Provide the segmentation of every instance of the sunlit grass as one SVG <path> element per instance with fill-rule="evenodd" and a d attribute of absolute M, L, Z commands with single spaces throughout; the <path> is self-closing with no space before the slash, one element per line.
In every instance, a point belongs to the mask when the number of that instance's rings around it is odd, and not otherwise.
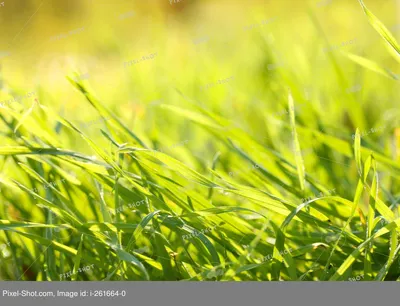
<path fill-rule="evenodd" d="M 67 105 L 61 89 L 38 86 L 35 91 L 21 83 L 16 88 L 3 78 L 4 86 L 8 91 L 0 110 L 2 124 L 0 218 L 0 278 L 15 280 L 253 280 L 397 280 L 400 270 L 398 252 L 400 145 L 396 75 L 367 54 L 360 55 L 349 46 L 334 48 L 319 38 L 311 50 L 293 41 L 277 40 L 281 19 L 270 16 L 275 22 L 260 23 L 272 32 L 263 33 L 249 21 L 240 32 L 246 43 L 241 50 L 228 51 L 206 35 L 193 36 L 193 48 L 206 48 L 197 52 L 199 62 L 181 63 L 165 60 L 167 51 L 149 48 L 123 57 L 111 67 L 109 75 L 99 77 L 83 69 L 68 76 L 62 86 L 68 93 Z M 115 76 L 116 64 L 125 76 L 115 97 L 106 91 L 106 80 Z M 396 53 L 397 44 L 377 20 L 370 16 L 368 20 Z M 317 18 L 310 15 L 313 35 L 324 33 Z M 213 52 L 229 59 L 217 66 L 211 58 Z M 379 88 L 386 100 L 378 104 L 375 88 Z M 10 103 L 11 96 L 25 97 Z M 144 60 L 141 55 L 158 54 Z M 332 3 L 319 2 L 318 7 Z"/>

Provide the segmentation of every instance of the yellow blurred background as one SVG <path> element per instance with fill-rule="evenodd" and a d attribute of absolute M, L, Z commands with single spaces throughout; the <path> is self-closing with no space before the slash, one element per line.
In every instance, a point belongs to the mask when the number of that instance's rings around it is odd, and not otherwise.
<path fill-rule="evenodd" d="M 84 105 L 82 96 L 72 89 L 66 78 L 72 71 L 78 71 L 89 83 L 103 102 L 118 110 L 126 120 L 136 120 L 142 118 L 148 109 L 147 105 L 156 101 L 171 102 L 175 89 L 193 93 L 191 98 L 202 100 L 209 99 L 214 107 L 221 105 L 221 100 L 230 95 L 232 102 L 226 111 L 241 111 L 241 100 L 254 96 L 263 88 L 263 81 L 259 77 L 260 69 L 278 67 L 282 63 L 304 81 L 304 85 L 324 83 L 320 76 L 314 74 L 312 65 L 322 67 L 325 63 L 327 45 L 337 46 L 347 41 L 357 41 L 345 47 L 349 51 L 360 54 L 368 53 L 368 57 L 392 68 L 394 62 L 385 52 L 380 39 L 368 23 L 357 0 L 341 0 L 217 1 L 195 0 L 105 1 L 5 0 L 0 9 L 0 58 L 2 81 L 0 100 L 6 100 L 12 96 L 11 89 L 22 96 L 27 92 L 36 92 L 41 103 L 56 105 L 72 118 L 95 119 L 88 105 Z M 399 37 L 400 32 L 399 3 L 394 0 L 371 0 L 366 2 L 370 9 Z M 200 92 L 202 88 L 221 79 L 225 79 L 235 76 L 234 82 L 220 90 Z M 155 58 L 137 61 L 155 53 Z M 28 106 L 32 101 L 24 99 Z M 137 63 L 126 67 L 128 62 Z"/>

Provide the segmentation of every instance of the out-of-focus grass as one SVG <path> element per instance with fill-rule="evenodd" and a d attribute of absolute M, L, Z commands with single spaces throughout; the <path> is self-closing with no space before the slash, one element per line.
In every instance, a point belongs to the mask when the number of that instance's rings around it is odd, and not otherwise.
<path fill-rule="evenodd" d="M 399 276 L 397 229 L 399 213 L 400 136 L 398 117 L 398 63 L 385 51 L 384 42 L 370 25 L 358 1 L 294 1 L 240 3 L 204 1 L 158 2 L 130 7 L 124 4 L 83 2 L 64 9 L 53 7 L 49 1 L 35 2 L 24 10 L 12 4 L 0 8 L 17 18 L 4 17 L 7 30 L 1 33 L 8 56 L 3 57 L 0 99 L 1 138 L 0 251 L 0 278 L 18 280 L 65 280 L 120 280 L 342 280 L 352 278 L 368 280 L 396 280 Z M 365 4 L 396 35 L 395 3 L 371 1 Z"/>

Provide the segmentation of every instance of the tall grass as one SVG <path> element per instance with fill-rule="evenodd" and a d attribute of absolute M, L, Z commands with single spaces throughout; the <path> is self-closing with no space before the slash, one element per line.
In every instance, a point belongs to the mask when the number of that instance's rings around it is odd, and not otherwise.
<path fill-rule="evenodd" d="M 233 86 L 240 86 L 241 76 L 220 72 L 219 76 L 206 78 L 194 88 L 182 84 L 166 92 L 164 100 L 148 106 L 148 121 L 133 129 L 113 101 L 105 102 L 87 80 L 79 80 L 79 73 L 68 76 L 73 97 L 96 111 L 96 117 L 86 129 L 57 111 L 48 92 L 41 87 L 29 106 L 3 104 L 0 116 L 2 122 L 0 220 L 1 257 L 0 278 L 15 280 L 192 280 L 210 281 L 347 280 L 397 280 L 400 275 L 398 251 L 400 152 L 398 106 L 385 117 L 383 109 L 397 104 L 376 105 L 372 112 L 359 103 L 360 97 L 372 106 L 375 96 L 367 87 L 377 79 L 383 92 L 397 80 L 395 74 L 367 57 L 340 50 L 344 57 L 332 51 L 326 54 L 330 72 L 322 74 L 336 86 L 325 84 L 305 91 L 304 83 L 313 80 L 311 69 L 318 75 L 318 69 L 306 65 L 308 55 L 300 49 L 293 49 L 293 58 L 284 65 L 297 67 L 296 71 L 267 65 L 273 57 L 266 55 L 271 49 L 271 41 L 260 41 L 257 37 L 253 43 L 262 46 L 264 67 L 251 86 L 259 91 L 252 96 L 241 89 L 234 95 L 228 93 Z M 367 18 L 393 52 L 399 54 L 399 46 L 380 21 L 360 2 Z M 340 64 L 352 65 L 350 59 L 356 62 L 353 67 L 367 73 L 362 92 L 350 90 L 359 80 Z M 311 15 L 315 32 L 322 31 L 317 19 Z M 220 99 L 230 106 L 223 109 Z M 156 126 L 151 128 L 150 117 Z"/>

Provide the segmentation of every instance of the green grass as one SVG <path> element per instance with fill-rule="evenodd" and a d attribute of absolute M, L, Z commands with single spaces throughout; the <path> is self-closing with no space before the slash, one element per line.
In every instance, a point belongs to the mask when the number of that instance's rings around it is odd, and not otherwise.
<path fill-rule="evenodd" d="M 100 87 L 89 86 L 90 80 L 78 81 L 79 72 L 69 76 L 71 99 L 77 99 L 84 110 L 88 106 L 96 112 L 90 127 L 82 128 L 73 120 L 58 111 L 50 89 L 38 88 L 38 95 L 28 107 L 5 105 L 0 112 L 2 122 L 0 218 L 0 280 L 189 280 L 210 281 L 347 280 L 351 278 L 382 281 L 400 279 L 398 231 L 399 220 L 400 139 L 398 119 L 399 110 L 396 102 L 376 104 L 375 85 L 388 94 L 387 99 L 396 98 L 397 76 L 374 60 L 342 50 L 325 54 L 328 58 L 323 66 L 311 67 L 313 55 L 295 47 L 287 65 L 293 69 L 266 69 L 271 60 L 272 41 L 261 41 L 258 34 L 250 34 L 255 58 L 261 49 L 259 66 L 251 68 L 252 78 L 232 73 L 206 65 L 202 81 L 186 76 L 193 83 L 164 88 L 160 76 L 155 79 L 165 97 L 155 105 L 147 105 L 146 119 L 134 126 L 115 105 L 115 101 L 103 101 Z M 396 57 L 400 50 L 394 38 L 378 19 L 360 2 L 368 20 Z M 359 82 L 359 70 L 365 74 L 361 93 L 346 90 Z M 310 12 L 315 34 L 323 30 Z M 167 63 L 163 68 L 172 79 L 175 71 Z M 305 84 L 316 84 L 311 93 L 304 94 Z M 215 85 L 205 90 L 199 90 L 211 82 Z M 287 52 L 283 43 L 274 47 Z M 229 82 L 216 82 L 234 75 Z M 234 96 L 231 91 L 234 85 L 239 88 Z M 381 125 L 384 129 L 370 130 Z M 318 83 L 321 73 L 325 79 Z"/>

